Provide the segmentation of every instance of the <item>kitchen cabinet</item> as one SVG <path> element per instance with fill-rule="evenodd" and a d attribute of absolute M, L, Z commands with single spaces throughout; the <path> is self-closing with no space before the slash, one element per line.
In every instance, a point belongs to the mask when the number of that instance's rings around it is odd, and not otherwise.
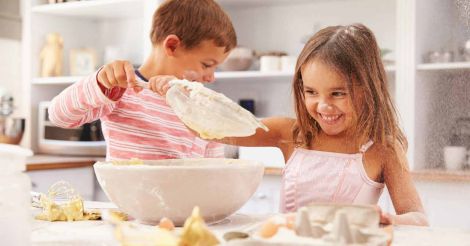
<path fill-rule="evenodd" d="M 69 182 L 72 187 L 81 195 L 84 200 L 97 201 L 109 201 L 98 183 L 93 170 L 93 164 L 97 161 L 103 160 L 103 158 L 91 157 L 73 157 L 61 156 L 39 155 L 35 155 L 28 158 L 26 164 L 26 174 L 31 178 L 31 189 L 36 192 L 47 193 L 50 186 L 59 181 L 64 181 Z"/>
<path fill-rule="evenodd" d="M 81 167 L 79 168 L 66 169 L 44 170 L 29 171 L 25 173 L 30 177 L 32 186 L 31 189 L 36 192 L 47 193 L 50 186 L 59 181 L 65 181 L 69 182 L 72 187 L 74 187 L 84 200 L 95 200 L 95 187 L 97 184 L 95 180 L 94 171 L 92 167 Z"/>
<path fill-rule="evenodd" d="M 275 213 L 279 212 L 280 194 L 281 180 L 281 176 L 273 174 L 269 175 L 265 174 L 262 180 L 260 185 L 257 190 L 247 203 L 238 211 L 239 213 L 256 214 L 271 213 Z"/>

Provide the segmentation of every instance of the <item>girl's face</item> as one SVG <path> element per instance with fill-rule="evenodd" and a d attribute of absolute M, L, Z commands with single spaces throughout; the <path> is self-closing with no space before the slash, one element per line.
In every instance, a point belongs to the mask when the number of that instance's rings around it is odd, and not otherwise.
<path fill-rule="evenodd" d="M 338 135 L 345 132 L 354 126 L 355 113 L 350 94 L 347 88 L 346 80 L 341 74 L 318 60 L 315 60 L 304 65 L 301 70 L 305 100 L 305 105 L 310 116 L 317 121 L 323 132 L 330 136 L 334 135 Z"/>

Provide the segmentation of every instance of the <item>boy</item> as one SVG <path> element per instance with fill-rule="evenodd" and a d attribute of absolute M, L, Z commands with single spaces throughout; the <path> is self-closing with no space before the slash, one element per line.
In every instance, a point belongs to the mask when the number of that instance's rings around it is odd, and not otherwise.
<path fill-rule="evenodd" d="M 115 61 L 104 66 L 95 73 L 67 88 L 52 100 L 49 110 L 50 120 L 56 125 L 66 128 L 76 127 L 85 123 L 100 119 L 102 124 L 103 133 L 107 143 L 107 160 L 123 160 L 133 158 L 147 160 L 198 157 L 223 157 L 223 145 L 202 140 L 189 131 L 166 103 L 165 98 L 150 90 L 143 90 L 136 86 L 136 76 L 145 81 L 155 76 L 153 81 L 167 77 L 185 78 L 205 82 L 213 82 L 215 67 L 224 61 L 230 52 L 236 45 L 236 35 L 230 19 L 217 3 L 212 0 L 169 0 L 162 3 L 154 14 L 150 36 L 153 46 L 151 53 L 141 67 L 136 72 L 128 61 Z"/>

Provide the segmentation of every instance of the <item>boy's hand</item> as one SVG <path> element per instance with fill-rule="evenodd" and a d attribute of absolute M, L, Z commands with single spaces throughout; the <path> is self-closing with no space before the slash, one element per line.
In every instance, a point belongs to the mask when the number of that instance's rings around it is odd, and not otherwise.
<path fill-rule="evenodd" d="M 172 80 L 178 79 L 177 77 L 169 75 L 159 75 L 161 76 L 156 76 L 149 79 L 149 89 L 157 93 L 162 96 L 165 96 L 170 86 L 168 83 Z M 183 75 L 183 78 L 190 81 L 198 81 L 201 79 L 201 75 L 198 73 L 194 71 L 190 70 L 186 70 Z"/>
<path fill-rule="evenodd" d="M 116 87 L 127 88 L 136 88 L 136 81 L 134 69 L 130 62 L 117 60 L 105 65 L 104 65 L 98 74 L 97 77 L 99 83 L 108 89 Z"/>
<path fill-rule="evenodd" d="M 172 79 L 173 80 L 177 79 L 177 77 L 168 75 L 159 75 L 161 76 L 156 76 L 149 79 L 149 89 L 157 93 L 161 96 L 165 96 L 167 92 L 170 87 L 169 83 Z"/>

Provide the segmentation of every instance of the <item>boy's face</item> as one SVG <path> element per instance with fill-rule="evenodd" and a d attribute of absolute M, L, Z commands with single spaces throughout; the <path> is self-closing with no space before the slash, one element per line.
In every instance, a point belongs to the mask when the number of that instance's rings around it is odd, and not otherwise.
<path fill-rule="evenodd" d="M 190 49 L 186 49 L 180 45 L 174 51 L 172 56 L 171 56 L 169 69 L 171 70 L 171 74 L 181 79 L 195 80 L 201 82 L 214 82 L 214 74 L 216 66 L 225 60 L 229 53 L 225 51 L 225 47 L 217 47 L 212 40 L 206 40 L 201 42 L 198 46 Z"/>
<path fill-rule="evenodd" d="M 317 121 L 320 126 L 322 131 L 328 135 L 338 135 L 345 132 L 354 126 L 354 110 L 350 94 L 347 88 L 346 79 L 337 72 L 318 60 L 315 60 L 304 65 L 301 71 L 302 76 L 305 100 L 306 107 L 310 116 Z"/>

